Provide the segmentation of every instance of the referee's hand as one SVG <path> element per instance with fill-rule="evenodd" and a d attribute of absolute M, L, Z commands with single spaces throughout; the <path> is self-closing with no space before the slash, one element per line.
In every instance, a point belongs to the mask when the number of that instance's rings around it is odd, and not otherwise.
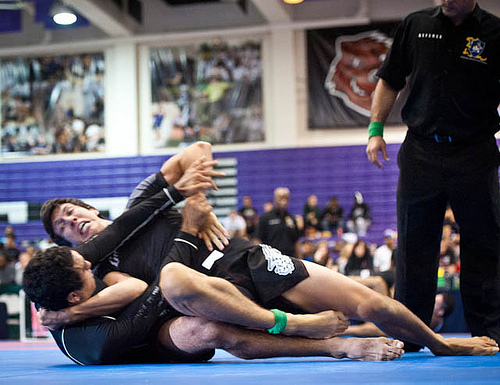
<path fill-rule="evenodd" d="M 382 156 L 385 161 L 391 161 L 387 154 L 386 143 L 382 136 L 372 136 L 369 140 L 366 149 L 366 153 L 369 161 L 374 164 L 379 168 L 383 168 L 384 167 L 378 157 L 378 152 L 382 152 Z"/>

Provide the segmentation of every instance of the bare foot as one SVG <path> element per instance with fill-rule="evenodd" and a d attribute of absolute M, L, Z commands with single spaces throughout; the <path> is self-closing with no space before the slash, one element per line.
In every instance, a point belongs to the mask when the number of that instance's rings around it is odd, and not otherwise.
<path fill-rule="evenodd" d="M 314 314 L 299 314 L 301 315 L 287 313 L 287 324 L 285 329 L 281 334 L 293 336 L 299 336 L 318 339 L 329 338 L 338 335 L 347 329 L 348 325 L 348 319 L 343 313 L 329 310 Z"/>
<path fill-rule="evenodd" d="M 404 353 L 403 347 L 404 343 L 398 340 L 393 340 L 385 337 L 371 338 L 358 338 L 352 337 L 350 338 L 344 338 L 342 349 L 344 354 L 340 357 L 335 351 L 331 354 L 335 357 L 342 358 L 345 357 L 357 360 L 366 361 L 384 361 L 393 360 L 401 357 Z"/>
<path fill-rule="evenodd" d="M 431 350 L 436 355 L 444 355 L 453 356 L 457 355 L 476 356 L 493 355 L 499 352 L 499 348 L 496 342 L 489 337 L 483 336 L 484 337 L 460 338 L 448 338 L 444 340 L 447 346 L 447 348 Z"/>

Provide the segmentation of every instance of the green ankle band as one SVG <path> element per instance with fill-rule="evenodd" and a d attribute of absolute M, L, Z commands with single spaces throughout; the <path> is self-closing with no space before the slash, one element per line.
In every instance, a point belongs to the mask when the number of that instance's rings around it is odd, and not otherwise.
<path fill-rule="evenodd" d="M 373 136 L 383 136 L 383 135 L 384 126 L 382 122 L 375 121 L 377 122 L 371 122 L 368 127 L 368 133 L 370 139 Z"/>
<path fill-rule="evenodd" d="M 273 334 L 279 334 L 285 330 L 287 323 L 287 317 L 286 313 L 280 310 L 276 309 L 271 309 L 270 311 L 274 314 L 275 320 L 275 325 L 271 328 L 267 329 L 268 333 Z"/>

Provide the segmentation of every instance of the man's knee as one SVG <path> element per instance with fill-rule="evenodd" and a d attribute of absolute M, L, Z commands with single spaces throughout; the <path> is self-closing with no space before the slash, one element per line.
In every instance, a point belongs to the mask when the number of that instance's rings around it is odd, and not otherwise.
<path fill-rule="evenodd" d="M 220 348 L 224 339 L 222 324 L 197 317 L 181 317 L 170 326 L 170 336 L 177 346 L 185 351 L 205 349 Z M 188 346 L 182 346 L 187 342 L 188 342 Z"/>
<path fill-rule="evenodd" d="M 176 262 L 174 262 L 166 265 L 161 271 L 160 284 L 163 295 L 169 300 L 173 300 L 191 296 L 196 293 L 198 284 L 196 279 L 194 279 L 192 270 L 186 266 Z"/>

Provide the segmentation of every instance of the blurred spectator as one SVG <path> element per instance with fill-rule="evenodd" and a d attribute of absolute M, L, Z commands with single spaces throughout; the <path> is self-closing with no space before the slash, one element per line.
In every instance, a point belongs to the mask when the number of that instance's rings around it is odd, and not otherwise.
<path fill-rule="evenodd" d="M 264 203 L 263 208 L 264 213 L 268 213 L 269 212 L 273 209 L 274 205 L 273 203 L 268 201 Z"/>
<path fill-rule="evenodd" d="M 223 225 L 226 229 L 228 231 L 229 237 L 246 237 L 246 227 L 245 220 L 238 214 L 236 210 L 230 210 L 229 216 L 225 218 L 222 222 Z"/>
<path fill-rule="evenodd" d="M 391 269 L 392 263 L 392 254 L 396 247 L 396 239 L 397 235 L 396 231 L 387 228 L 384 232 L 384 244 L 377 248 L 374 254 L 373 263 L 375 272 L 382 272 Z"/>
<path fill-rule="evenodd" d="M 363 277 L 361 278 L 367 277 L 373 274 L 373 260 L 366 242 L 362 240 L 358 240 L 354 245 L 352 252 L 345 267 L 345 275 L 357 275 Z"/>
<path fill-rule="evenodd" d="M 13 227 L 11 225 L 7 225 L 4 230 L 4 235 L 1 239 L 0 237 L 0 242 L 5 245 L 7 242 L 7 236 L 10 234 L 15 235 Z"/>
<path fill-rule="evenodd" d="M 44 239 L 37 243 L 39 244 L 37 245 L 40 250 L 45 250 L 48 248 L 52 247 L 57 246 L 53 241 L 52 239 L 49 238 L 45 239 Z"/>
<path fill-rule="evenodd" d="M 322 241 L 315 243 L 310 240 L 306 240 L 301 243 L 300 248 L 299 259 L 302 259 L 313 262 L 326 267 L 330 268 L 334 265 L 332 257 L 330 258 L 328 247 L 328 243 L 326 241 Z"/>
<path fill-rule="evenodd" d="M 35 252 L 35 248 L 33 246 L 29 246 L 24 252 L 20 253 L 19 258 L 19 259 L 15 264 L 14 266 L 15 270 L 15 283 L 18 285 L 22 285 L 22 276 L 25 268 L 29 262 L 32 258 Z"/>
<path fill-rule="evenodd" d="M 13 233 L 6 235 L 7 241 L 4 245 L 4 252 L 5 256 L 9 262 L 16 261 L 18 259 L 20 252 L 15 243 L 16 236 Z"/>
<path fill-rule="evenodd" d="M 371 223 L 370 210 L 368 206 L 364 201 L 362 193 L 357 190 L 354 195 L 354 205 L 349 216 L 349 219 L 347 223 L 347 227 L 349 231 L 353 232 L 362 237 L 366 236 L 367 230 Z"/>
<path fill-rule="evenodd" d="M 450 292 L 444 291 L 436 294 L 435 299 L 434 311 L 433 312 L 430 324 L 431 329 L 437 332 L 441 329 L 444 323 L 445 318 L 449 316 L 453 311 L 455 307 L 455 301 L 452 294 Z"/>
<path fill-rule="evenodd" d="M 343 207 L 339 205 L 337 196 L 332 196 L 329 200 L 323 211 L 322 216 L 322 226 L 323 230 L 332 232 L 332 235 L 336 233 L 338 229 L 342 229 L 344 225 L 344 211 Z"/>
<path fill-rule="evenodd" d="M 12 284 L 16 283 L 15 282 L 15 272 L 14 263 L 9 261 L 5 255 L 4 253 L 0 252 L 0 286 Z"/>
<path fill-rule="evenodd" d="M 441 241 L 440 250 L 439 263 L 439 267 L 443 268 L 445 272 L 449 274 L 455 274 L 457 271 L 457 260 L 455 254 L 453 250 L 450 246 L 449 241 L 444 236 Z"/>
<path fill-rule="evenodd" d="M 249 196 L 244 196 L 243 200 L 244 206 L 237 212 L 244 218 L 246 225 L 246 229 L 248 237 L 254 237 L 256 228 L 259 220 L 258 211 L 253 207 L 252 202 L 252 198 Z"/>
<path fill-rule="evenodd" d="M 352 254 L 354 246 L 358 240 L 357 234 L 351 233 L 344 233 L 336 243 L 334 250 L 334 252 L 338 252 L 338 257 L 336 261 L 337 267 L 337 271 L 342 274 L 346 274 L 345 269 L 350 256 Z"/>
<path fill-rule="evenodd" d="M 71 141 L 68 135 L 66 128 L 61 128 L 56 131 L 55 136 L 55 143 L 53 144 L 52 151 L 54 153 L 68 153 L 73 152 L 73 148 L 71 144 Z"/>
<path fill-rule="evenodd" d="M 306 205 L 304 207 L 303 215 L 306 234 L 310 228 L 314 231 L 320 230 L 320 215 L 321 217 L 320 208 L 316 205 L 318 204 L 318 200 L 316 195 L 310 195 L 307 199 Z"/>
<path fill-rule="evenodd" d="M 258 237 L 261 242 L 269 245 L 279 250 L 284 254 L 290 256 L 297 256 L 296 246 L 298 240 L 302 234 L 303 227 L 302 218 L 292 216 L 288 211 L 288 207 L 290 199 L 290 192 L 288 188 L 283 187 L 279 187 L 274 190 L 274 208 L 270 211 L 262 215 L 259 221 L 258 230 Z"/>
<path fill-rule="evenodd" d="M 459 227 L 455 220 L 454 215 L 451 209 L 450 205 L 448 205 L 445 214 L 445 218 L 443 224 L 443 231 L 442 236 L 445 241 L 449 247 L 453 250 L 455 256 L 457 259 L 460 254 L 460 236 Z"/>

